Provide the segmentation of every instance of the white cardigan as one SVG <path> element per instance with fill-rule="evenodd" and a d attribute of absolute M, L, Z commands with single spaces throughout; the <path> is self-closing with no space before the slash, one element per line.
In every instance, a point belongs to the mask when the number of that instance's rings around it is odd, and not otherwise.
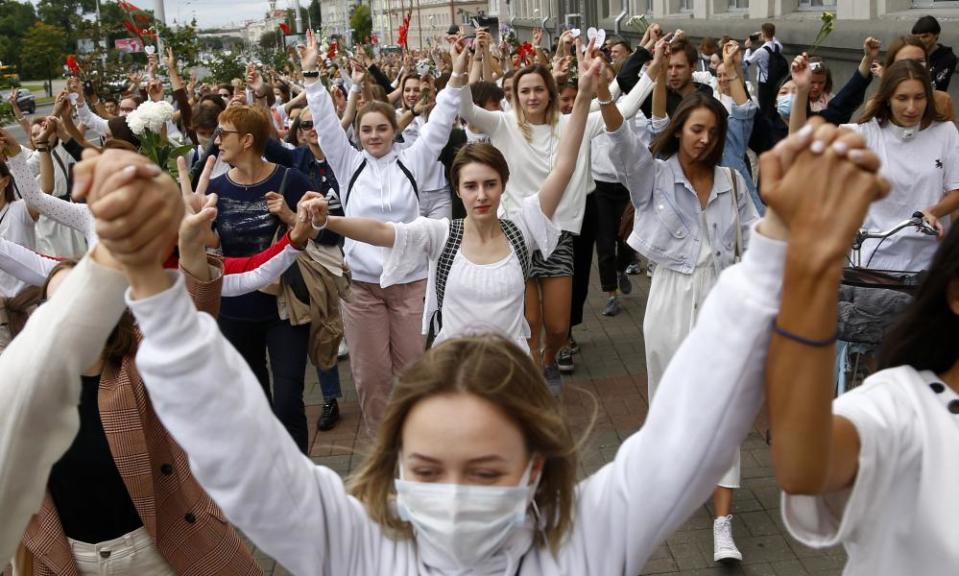
<path fill-rule="evenodd" d="M 118 272 L 99 266 L 88 257 L 80 261 L 54 296 L 34 312 L 23 330 L 0 355 L 0 508 L 3 518 L 0 530 L 0 564 L 12 557 L 32 516 L 39 510 L 46 490 L 46 483 L 51 467 L 71 445 L 79 428 L 78 405 L 81 385 L 80 374 L 94 363 L 102 352 L 107 338 L 116 325 L 124 309 L 123 292 L 127 286 L 126 278 Z"/>
<path fill-rule="evenodd" d="M 413 540 L 392 540 L 347 491 L 339 475 L 302 454 L 273 414 L 255 376 L 221 334 L 214 318 L 196 312 L 180 278 L 173 287 L 148 299 L 128 302 L 144 335 L 136 361 L 161 421 L 188 454 L 196 478 L 238 528 L 292 573 L 305 576 L 355 574 L 384 576 L 442 574 L 425 564 Z M 578 485 L 572 531 L 555 558 L 548 549 L 513 547 L 501 552 L 506 558 L 505 576 L 638 574 L 654 550 L 700 506 L 732 461 L 734 452 L 749 430 L 763 398 L 763 376 L 771 322 L 778 309 L 785 245 L 756 235 L 742 263 L 725 270 L 703 307 L 698 324 L 680 348 L 667 371 L 644 427 L 624 442 L 613 461 Z M 475 573 L 491 573 L 480 566 Z"/>
<path fill-rule="evenodd" d="M 401 162 L 410 172 L 420 191 L 427 189 L 428 179 L 439 155 L 447 144 L 463 89 L 448 86 L 438 94 L 436 105 L 415 143 L 406 148 L 394 144 L 392 150 L 381 158 L 375 158 L 366 152 L 357 151 L 350 143 L 337 117 L 329 94 L 320 82 L 306 85 L 307 101 L 314 118 L 321 146 L 340 186 L 339 195 L 347 217 L 366 217 L 389 222 L 411 222 L 420 216 L 418 198 L 407 177 L 396 163 Z M 345 238 L 344 246 L 345 261 L 352 271 L 354 280 L 378 284 L 387 253 L 386 249 Z M 419 266 L 399 282 L 406 283 L 426 279 L 428 271 L 426 258 Z M 365 166 L 350 188 L 350 182 L 363 162 Z"/>

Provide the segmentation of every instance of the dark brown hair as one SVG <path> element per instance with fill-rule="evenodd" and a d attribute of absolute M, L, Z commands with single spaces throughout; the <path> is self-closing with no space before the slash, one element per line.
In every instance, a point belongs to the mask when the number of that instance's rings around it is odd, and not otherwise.
<path fill-rule="evenodd" d="M 507 161 L 499 149 L 489 143 L 475 143 L 465 145 L 457 152 L 450 166 L 450 179 L 454 192 L 459 189 L 459 176 L 462 169 L 468 164 L 479 163 L 491 167 L 499 174 L 504 190 L 509 177 L 509 169 Z"/>
<path fill-rule="evenodd" d="M 900 50 L 908 46 L 912 46 L 921 49 L 926 58 L 928 59 L 928 52 L 925 45 L 915 36 L 899 36 L 891 43 L 886 55 L 886 58 L 884 64 L 884 68 L 888 68 L 895 62 L 895 58 Z"/>
<path fill-rule="evenodd" d="M 692 68 L 698 60 L 698 53 L 695 47 L 691 43 L 684 39 L 680 39 L 672 42 L 670 45 L 670 54 L 681 52 L 685 53 L 687 59 L 688 65 Z"/>
<path fill-rule="evenodd" d="M 498 103 L 505 98 L 505 94 L 504 90 L 493 82 L 487 81 L 480 81 L 470 85 L 470 87 L 473 103 L 478 106 L 482 107 L 486 104 L 492 101 Z"/>
<path fill-rule="evenodd" d="M 712 167 L 719 165 L 722 159 L 727 129 L 727 112 L 721 103 L 710 94 L 695 91 L 683 99 L 673 114 L 667 128 L 655 138 L 651 146 L 652 153 L 658 157 L 670 157 L 679 151 L 681 138 L 685 124 L 696 109 L 705 108 L 711 111 L 716 119 L 717 134 L 711 143 L 711 147 L 700 161 Z"/>
<path fill-rule="evenodd" d="M 859 123 L 863 124 L 875 118 L 883 127 L 892 117 L 890 101 L 900 83 L 909 80 L 918 80 L 923 86 L 926 98 L 926 106 L 920 124 L 921 130 L 927 127 L 934 121 L 947 121 L 936 108 L 931 80 L 928 70 L 918 62 L 914 60 L 903 60 L 894 63 L 884 70 L 878 91 L 868 102 Z"/>
<path fill-rule="evenodd" d="M 4 162 L 0 162 L 0 178 L 9 177 L 9 181 L 3 191 L 3 196 L 6 204 L 16 201 L 16 199 L 14 179 L 6 163 Z"/>
<path fill-rule="evenodd" d="M 952 226 L 945 238 L 939 245 L 927 275 L 918 288 L 911 303 L 885 338 L 879 356 L 879 365 L 881 369 L 905 365 L 909 365 L 918 370 L 929 370 L 938 374 L 948 370 L 959 360 L 959 348 L 956 337 L 959 332 L 959 316 L 949 307 L 950 287 L 953 283 L 959 283 L 959 226 Z"/>
<path fill-rule="evenodd" d="M 139 340 L 139 332 L 136 327 L 135 320 L 129 309 L 125 309 L 119 320 L 107 340 L 101 357 L 105 363 L 119 367 L 126 358 L 133 358 L 137 352 Z M 78 262 L 74 260 L 67 259 L 58 263 L 50 272 L 41 289 L 41 296 L 45 301 L 48 297 L 48 290 L 50 282 L 58 273 L 75 268 Z"/>
<path fill-rule="evenodd" d="M 776 28 L 774 24 L 770 22 L 762 23 L 761 29 L 762 33 L 771 40 L 775 37 Z"/>

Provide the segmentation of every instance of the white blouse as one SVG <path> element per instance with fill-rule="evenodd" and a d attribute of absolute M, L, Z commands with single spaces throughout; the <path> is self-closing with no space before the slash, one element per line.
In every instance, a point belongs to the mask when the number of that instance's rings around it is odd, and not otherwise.
<path fill-rule="evenodd" d="M 489 264 L 478 264 L 471 262 L 460 249 L 456 254 L 446 282 L 442 314 L 443 325 L 434 343 L 454 337 L 472 334 L 496 332 L 510 339 L 523 349 L 528 351 L 527 340 L 531 332 L 524 315 L 525 280 L 519 256 L 512 249 L 509 255 L 497 262 Z M 381 284 L 384 288 L 400 282 L 409 271 L 421 265 L 424 258 L 428 258 L 430 271 L 422 327 L 425 334 L 437 305 L 435 282 L 436 266 L 449 236 L 450 221 L 420 217 L 409 223 L 393 223 L 396 235 L 393 248 L 389 252 L 384 265 Z M 539 249 L 546 258 L 555 249 L 561 230 L 541 211 L 538 194 L 523 199 L 520 208 L 507 216 L 518 228 L 525 240 L 529 251 Z"/>
<path fill-rule="evenodd" d="M 856 428 L 860 441 L 857 476 L 852 486 L 844 490 L 819 496 L 783 495 L 781 510 L 786 527 L 793 536 L 806 545 L 819 548 L 842 544 L 848 553 L 848 562 L 843 572 L 845 576 L 887 576 L 910 574 L 929 576 L 955 575 L 959 563 L 959 465 L 959 396 L 930 371 L 919 372 L 908 365 L 879 372 L 869 377 L 864 385 L 833 401 L 834 413 L 848 419 Z"/>

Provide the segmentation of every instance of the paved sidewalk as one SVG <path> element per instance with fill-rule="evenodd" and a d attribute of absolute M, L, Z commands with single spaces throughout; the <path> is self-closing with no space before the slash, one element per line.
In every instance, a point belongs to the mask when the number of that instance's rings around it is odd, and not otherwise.
<path fill-rule="evenodd" d="M 581 475 L 588 475 L 612 459 L 622 441 L 642 426 L 648 409 L 642 323 L 649 282 L 645 276 L 632 276 L 635 288 L 630 296 L 622 297 L 624 311 L 615 318 L 605 318 L 600 313 L 606 301 L 594 269 L 584 324 L 573 331 L 582 351 L 577 357 L 577 370 L 566 382 L 565 403 L 575 432 L 581 434 L 596 409 L 596 423 L 581 455 Z M 733 509 L 735 539 L 744 557 L 742 565 L 718 566 L 712 560 L 712 526 L 711 503 L 703 506 L 653 555 L 642 574 L 701 576 L 720 574 L 759 576 L 839 576 L 846 557 L 841 549 L 814 551 L 799 544 L 785 533 L 779 512 L 779 493 L 772 473 L 769 449 L 758 433 L 752 433 L 742 447 L 742 489 L 735 493 Z M 344 420 L 331 432 L 317 433 L 314 428 L 321 409 L 322 399 L 313 369 L 308 372 L 307 410 L 312 440 L 310 454 L 314 461 L 345 475 L 355 469 L 370 445 L 370 441 L 361 429 L 355 392 L 350 379 L 348 361 L 340 363 L 345 398 L 340 402 Z M 258 553 L 258 557 L 268 574 L 279 576 L 287 573 L 272 560 Z"/>

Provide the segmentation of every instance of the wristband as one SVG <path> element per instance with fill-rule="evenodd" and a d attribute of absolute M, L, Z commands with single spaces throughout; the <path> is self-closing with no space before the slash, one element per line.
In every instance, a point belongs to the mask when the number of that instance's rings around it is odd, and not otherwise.
<path fill-rule="evenodd" d="M 615 97 L 614 99 L 611 95 L 608 100 L 604 100 L 597 98 L 597 101 L 600 106 L 605 106 L 613 104 L 615 101 Z"/>
<path fill-rule="evenodd" d="M 466 76 L 467 74 L 464 72 L 452 72 L 451 74 L 451 78 L 461 78 Z"/>
<path fill-rule="evenodd" d="M 50 151 L 50 149 L 46 147 L 39 147 L 39 146 L 34 150 L 39 153 L 49 153 Z"/>
<path fill-rule="evenodd" d="M 350 89 L 350 95 L 359 94 L 362 90 L 362 89 L 361 85 L 357 84 L 353 84 Z"/>
<path fill-rule="evenodd" d="M 328 224 L 328 217 L 321 226 L 320 225 L 319 227 L 311 217 L 311 225 L 314 231 L 320 231 L 325 230 Z"/>
<path fill-rule="evenodd" d="M 835 343 L 838 338 L 838 330 L 832 337 L 824 339 L 811 339 L 789 332 L 778 326 L 778 322 L 774 319 L 771 325 L 772 332 L 775 334 L 805 346 L 816 348 L 821 348 L 829 346 Z"/>
<path fill-rule="evenodd" d="M 320 76 L 320 72 L 318 70 L 314 70 L 312 71 L 304 71 L 303 73 L 303 77 L 306 78 L 317 78 Z"/>

